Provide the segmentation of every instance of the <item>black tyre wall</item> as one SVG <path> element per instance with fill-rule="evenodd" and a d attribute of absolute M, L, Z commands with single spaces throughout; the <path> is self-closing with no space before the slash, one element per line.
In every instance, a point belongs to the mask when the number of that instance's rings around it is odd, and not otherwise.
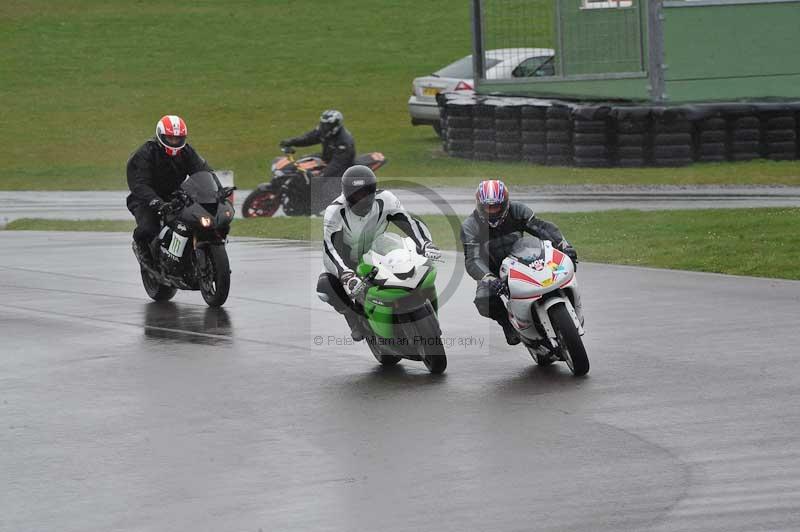
<path fill-rule="evenodd" d="M 581 103 L 498 97 L 471 97 L 439 95 L 442 124 L 445 130 L 444 147 L 450 155 L 486 160 L 522 160 L 530 163 L 587 166 L 681 166 L 696 161 L 707 162 L 748 160 L 758 158 L 784 160 L 800 158 L 800 102 L 775 103 L 771 102 L 653 106 L 629 106 L 610 103 L 585 105 Z"/>

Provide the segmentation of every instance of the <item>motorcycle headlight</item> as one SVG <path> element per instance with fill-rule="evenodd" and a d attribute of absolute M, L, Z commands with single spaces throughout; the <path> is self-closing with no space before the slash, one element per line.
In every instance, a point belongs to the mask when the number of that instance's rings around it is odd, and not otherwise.
<path fill-rule="evenodd" d="M 200 224 L 201 222 L 202 227 L 207 228 L 211 227 L 212 223 L 212 219 L 211 218 L 206 216 L 202 216 L 200 219 Z"/>

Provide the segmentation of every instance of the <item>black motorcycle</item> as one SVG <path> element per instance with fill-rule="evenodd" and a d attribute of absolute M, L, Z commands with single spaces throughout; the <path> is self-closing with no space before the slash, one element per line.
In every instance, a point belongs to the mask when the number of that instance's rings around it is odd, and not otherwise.
<path fill-rule="evenodd" d="M 212 172 L 202 171 L 187 177 L 168 203 L 164 204 L 159 212 L 162 222 L 162 229 L 159 234 L 150 244 L 151 259 L 141 257 L 134 243 L 133 249 L 140 265 L 142 281 L 147 294 L 155 301 L 169 301 L 178 290 L 199 290 L 207 304 L 212 307 L 218 307 L 224 304 L 228 296 L 230 287 L 230 274 L 229 261 L 225 246 L 231 223 L 234 217 L 234 209 L 230 198 L 236 187 L 223 187 Z"/>
<path fill-rule="evenodd" d="M 280 149 L 284 155 L 273 159 L 270 167 L 271 179 L 268 183 L 262 183 L 246 197 L 242 206 L 242 216 L 247 217 L 272 217 L 281 206 L 286 216 L 305 216 L 319 212 L 342 192 L 339 179 L 325 179 L 320 177 L 326 166 L 324 160 L 316 155 L 305 156 L 298 159 L 294 157 L 295 151 L 291 146 Z M 367 166 L 374 171 L 386 164 L 386 157 L 378 151 L 357 156 L 353 164 Z"/>

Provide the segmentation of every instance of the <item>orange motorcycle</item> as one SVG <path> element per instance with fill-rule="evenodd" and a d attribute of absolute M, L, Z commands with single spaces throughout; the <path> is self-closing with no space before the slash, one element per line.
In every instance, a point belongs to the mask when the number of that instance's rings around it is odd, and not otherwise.
<path fill-rule="evenodd" d="M 242 207 L 243 217 L 271 217 L 281 208 L 286 216 L 305 216 L 318 213 L 340 194 L 340 181 L 335 178 L 320 178 L 326 164 L 319 156 L 305 156 L 298 159 L 294 157 L 295 150 L 289 146 L 281 149 L 283 156 L 273 159 L 271 166 L 271 181 L 260 185 L 247 196 Z M 353 165 L 364 165 L 375 171 L 386 163 L 386 157 L 378 151 L 357 156 Z"/>

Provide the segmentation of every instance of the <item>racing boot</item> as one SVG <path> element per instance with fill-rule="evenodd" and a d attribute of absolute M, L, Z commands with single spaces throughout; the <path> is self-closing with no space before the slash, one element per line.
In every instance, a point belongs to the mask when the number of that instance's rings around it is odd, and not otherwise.
<path fill-rule="evenodd" d="M 508 324 L 509 325 L 503 324 L 502 326 L 506 340 L 509 345 L 518 345 L 521 340 L 519 335 L 512 325 Z"/>
<path fill-rule="evenodd" d="M 574 292 L 574 308 L 577 316 L 581 325 L 584 326 L 584 317 L 582 304 L 580 294 L 576 287 L 576 289 Z"/>
<path fill-rule="evenodd" d="M 153 262 L 152 257 L 151 251 L 149 246 L 145 241 L 134 240 L 132 244 L 133 252 L 140 264 L 152 267 Z"/>
<path fill-rule="evenodd" d="M 505 306 L 498 297 L 497 300 L 494 304 L 490 303 L 488 316 L 496 321 L 503 329 L 506 340 L 509 345 L 516 345 L 521 342 L 521 338 L 511 323 Z"/>
<path fill-rule="evenodd" d="M 357 342 L 364 340 L 365 334 L 362 325 L 361 320 L 357 313 L 351 310 L 346 310 L 343 314 L 351 330 L 351 336 L 354 341 Z"/>
<path fill-rule="evenodd" d="M 506 340 L 509 345 L 517 345 L 522 341 L 518 333 L 511 323 L 507 316 L 505 316 L 505 319 L 500 319 L 496 321 L 502 326 Z"/>

